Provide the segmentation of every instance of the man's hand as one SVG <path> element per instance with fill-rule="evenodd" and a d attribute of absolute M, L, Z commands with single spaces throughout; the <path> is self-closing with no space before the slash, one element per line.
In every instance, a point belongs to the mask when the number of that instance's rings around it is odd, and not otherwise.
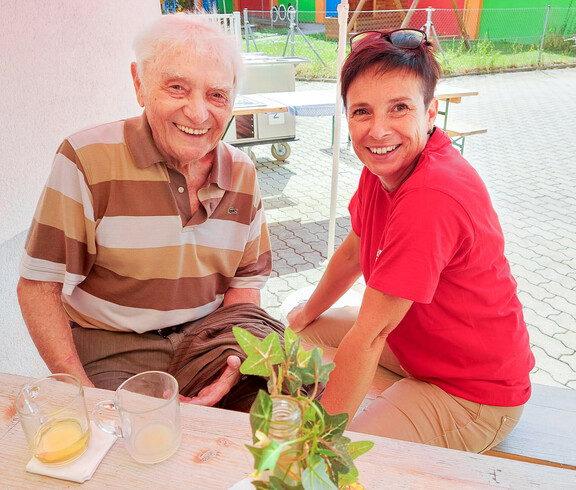
<path fill-rule="evenodd" d="M 233 386 L 237 384 L 241 377 L 240 369 L 241 361 L 238 356 L 232 355 L 227 358 L 227 364 L 222 370 L 218 379 L 211 384 L 202 389 L 196 397 L 191 398 L 180 395 L 180 402 L 207 406 L 214 406 L 230 391 Z"/>

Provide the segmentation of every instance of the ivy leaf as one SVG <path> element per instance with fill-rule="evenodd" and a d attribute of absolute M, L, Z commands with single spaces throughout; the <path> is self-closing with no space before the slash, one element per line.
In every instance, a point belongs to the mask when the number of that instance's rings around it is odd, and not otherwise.
<path fill-rule="evenodd" d="M 318 434 L 320 427 L 320 423 L 323 419 L 323 415 L 325 412 L 321 404 L 316 400 L 311 400 L 307 405 L 304 411 L 303 416 L 303 426 L 308 430 L 315 429 Z"/>
<path fill-rule="evenodd" d="M 334 415 L 331 415 L 324 411 L 325 431 L 322 437 L 327 441 L 331 440 L 334 436 L 341 436 L 344 432 L 346 428 L 348 421 L 349 417 L 347 413 L 343 413 Z"/>
<path fill-rule="evenodd" d="M 284 386 L 292 396 L 295 396 L 298 390 L 302 385 L 302 381 L 299 369 L 298 368 L 298 362 L 297 355 L 300 348 L 300 340 L 298 339 L 290 344 L 290 348 L 287 352 L 284 369 L 285 373 L 284 378 Z"/>
<path fill-rule="evenodd" d="M 285 349 L 287 354 L 287 358 L 295 355 L 296 363 L 299 367 L 305 367 L 308 363 L 312 354 L 312 350 L 306 350 L 302 347 L 300 339 L 291 329 L 287 328 L 284 333 Z M 319 348 L 318 348 L 321 356 L 323 351 Z"/>
<path fill-rule="evenodd" d="M 334 363 L 323 365 L 320 351 L 315 347 L 311 352 L 311 356 L 309 361 L 305 367 L 298 368 L 299 374 L 302 380 L 303 384 L 314 384 L 318 382 L 328 382 L 329 374 L 334 368 Z"/>
<path fill-rule="evenodd" d="M 325 460 L 317 455 L 312 455 L 308 460 L 308 467 L 302 472 L 302 484 L 306 490 L 337 490 L 337 486 L 333 483 L 328 475 Z"/>
<path fill-rule="evenodd" d="M 357 482 L 359 475 L 357 468 L 353 465 L 347 473 L 341 474 L 338 475 L 338 484 L 339 488 L 346 488 L 347 486 Z"/>
<path fill-rule="evenodd" d="M 347 449 L 352 459 L 355 459 L 365 453 L 369 451 L 374 446 L 374 442 L 370 441 L 356 441 L 349 444 Z"/>
<path fill-rule="evenodd" d="M 304 487 L 300 484 L 293 486 L 288 484 L 279 478 L 274 476 L 269 477 L 270 485 L 270 490 L 304 490 Z"/>
<path fill-rule="evenodd" d="M 281 454 L 284 449 L 284 445 L 279 444 L 276 440 L 270 440 L 270 442 L 267 446 L 262 448 L 246 445 L 246 446 L 254 456 L 254 468 L 259 472 L 261 472 L 273 469 L 276 465 Z"/>
<path fill-rule="evenodd" d="M 333 474 L 348 473 L 354 465 L 353 461 L 348 451 L 348 446 L 351 440 L 343 435 L 339 435 L 334 437 L 329 441 L 322 439 L 320 447 L 323 446 L 332 454 L 328 454 Z"/>
<path fill-rule="evenodd" d="M 247 355 L 247 359 L 242 364 L 240 370 L 243 374 L 267 377 L 271 376 L 272 372 L 272 366 L 284 362 L 284 354 L 279 339 L 278 333 L 274 332 L 270 333 L 265 339 L 261 341 L 255 336 L 249 332 L 239 327 L 234 326 L 233 331 L 234 335 L 238 343 Z"/>
<path fill-rule="evenodd" d="M 253 480 L 251 483 L 254 487 L 257 490 L 266 490 L 271 489 L 271 486 L 269 482 L 265 482 L 260 480 Z"/>
<path fill-rule="evenodd" d="M 284 339 L 285 349 L 286 353 L 288 353 L 292 350 L 292 345 L 296 343 L 300 344 L 300 340 L 296 333 L 291 330 L 290 328 L 286 328 L 284 331 Z"/>
<path fill-rule="evenodd" d="M 319 353 L 322 357 L 322 349 L 318 348 L 317 347 L 313 349 L 309 350 L 305 350 L 300 344 L 297 350 L 297 363 L 299 367 L 306 367 L 310 361 L 314 349 L 316 349 Z"/>
<path fill-rule="evenodd" d="M 253 441 L 255 444 L 257 440 L 256 436 L 256 432 L 259 431 L 267 435 L 268 434 L 272 417 L 273 403 L 271 397 L 264 390 L 259 390 L 258 394 L 251 407 L 250 412 L 250 420 L 253 436 Z"/>

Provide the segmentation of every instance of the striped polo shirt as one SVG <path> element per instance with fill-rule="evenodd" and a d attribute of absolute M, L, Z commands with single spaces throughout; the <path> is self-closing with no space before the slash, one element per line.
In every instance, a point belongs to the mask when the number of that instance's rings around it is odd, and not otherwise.
<path fill-rule="evenodd" d="M 270 243 L 254 164 L 245 153 L 223 142 L 215 148 L 215 159 L 210 175 L 198 194 L 201 205 L 199 211 L 191 215 L 185 177 L 166 162 L 154 143 L 145 113 L 140 117 L 101 125 L 78 132 L 63 142 L 55 157 L 53 166 L 33 219 L 20 265 L 20 276 L 31 280 L 63 283 L 62 300 L 70 319 L 87 328 L 142 332 L 168 327 L 204 317 L 219 307 L 228 288 L 263 288 L 271 270 Z"/>

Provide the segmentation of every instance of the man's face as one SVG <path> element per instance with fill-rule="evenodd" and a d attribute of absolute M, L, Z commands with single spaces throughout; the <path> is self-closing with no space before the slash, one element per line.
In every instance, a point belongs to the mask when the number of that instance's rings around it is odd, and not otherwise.
<path fill-rule="evenodd" d="M 223 135 L 231 118 L 235 95 L 234 74 L 229 64 L 218 62 L 208 54 L 197 55 L 180 48 L 174 48 L 162 54 L 148 63 L 141 81 L 136 73 L 136 65 L 132 64 L 132 74 L 139 104 L 145 108 L 155 143 L 160 151 L 175 167 L 180 168 L 202 159 L 214 149 Z"/>

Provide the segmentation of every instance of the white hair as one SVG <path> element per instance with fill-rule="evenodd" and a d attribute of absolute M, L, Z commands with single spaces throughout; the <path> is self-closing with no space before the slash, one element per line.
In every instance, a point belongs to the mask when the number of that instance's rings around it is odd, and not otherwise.
<path fill-rule="evenodd" d="M 163 15 L 147 26 L 134 40 L 133 47 L 136 58 L 137 74 L 143 84 L 147 64 L 157 59 L 170 50 L 176 48 L 183 48 L 197 55 L 208 55 L 217 63 L 225 64 L 232 67 L 236 89 L 240 85 L 243 74 L 243 62 L 240 48 L 236 37 L 224 31 L 217 22 L 210 21 L 208 16 L 203 11 L 197 11 L 193 13 L 182 13 Z"/>

